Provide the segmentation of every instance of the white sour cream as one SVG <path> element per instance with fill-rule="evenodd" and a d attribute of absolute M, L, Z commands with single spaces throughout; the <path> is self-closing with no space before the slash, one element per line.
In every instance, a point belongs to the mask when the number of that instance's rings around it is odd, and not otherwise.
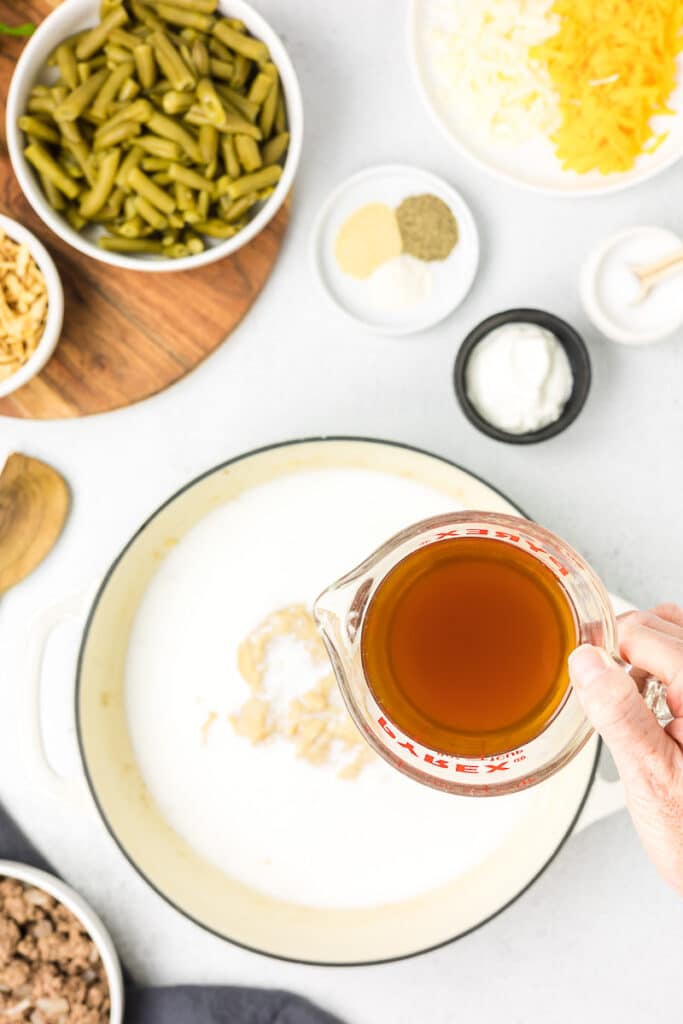
<path fill-rule="evenodd" d="M 573 388 L 573 374 L 564 348 L 553 333 L 533 323 L 510 322 L 490 332 L 474 348 L 467 361 L 465 383 L 468 398 L 479 415 L 493 426 L 510 434 L 522 434 L 536 431 L 556 421 L 561 415 Z"/>

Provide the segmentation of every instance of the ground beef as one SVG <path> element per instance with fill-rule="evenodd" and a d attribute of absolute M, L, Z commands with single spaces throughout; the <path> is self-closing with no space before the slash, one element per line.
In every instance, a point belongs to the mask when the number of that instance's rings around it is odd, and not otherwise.
<path fill-rule="evenodd" d="M 108 1024 L 110 1003 L 107 979 L 97 948 L 82 924 L 65 906 L 43 891 L 10 878 L 0 877 L 0 1024 Z"/>

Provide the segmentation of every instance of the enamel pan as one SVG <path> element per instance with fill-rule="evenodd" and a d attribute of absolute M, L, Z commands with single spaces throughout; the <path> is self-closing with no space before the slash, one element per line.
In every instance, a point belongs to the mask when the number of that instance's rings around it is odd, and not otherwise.
<path fill-rule="evenodd" d="M 524 802 L 524 816 L 494 853 L 473 869 L 439 889 L 403 903 L 359 910 L 318 909 L 281 902 L 241 883 L 197 855 L 171 828 L 148 795 L 136 766 L 124 711 L 124 669 L 131 625 L 169 537 L 181 539 L 208 511 L 251 488 L 296 471 L 337 468 L 366 469 L 413 478 L 450 496 L 460 505 L 514 514 L 520 511 L 498 492 L 451 462 L 414 449 L 380 441 L 337 438 L 307 440 L 260 449 L 220 465 L 187 485 L 159 508 L 130 540 L 105 577 L 87 618 L 79 659 L 76 710 L 79 743 L 90 788 L 106 827 L 132 865 L 163 898 L 191 920 L 226 940 L 276 958 L 329 965 L 358 965 L 410 957 L 463 936 L 500 912 L 523 893 L 548 866 L 577 823 L 593 784 L 598 750 L 595 740 L 561 772 L 534 790 L 534 800 Z M 588 808 L 581 823 L 602 813 Z M 248 822 L 237 822 L 235 828 L 248 828 Z M 597 792 L 591 803 L 601 803 Z"/>

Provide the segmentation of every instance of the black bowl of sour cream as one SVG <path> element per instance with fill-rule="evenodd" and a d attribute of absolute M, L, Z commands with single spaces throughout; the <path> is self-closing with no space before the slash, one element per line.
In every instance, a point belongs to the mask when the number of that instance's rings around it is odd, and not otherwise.
<path fill-rule="evenodd" d="M 516 444 L 526 444 L 544 441 L 562 432 L 576 419 L 585 403 L 591 385 L 591 363 L 585 343 L 573 327 L 555 315 L 541 310 L 520 308 L 499 313 L 484 320 L 467 335 L 459 349 L 454 368 L 454 381 L 457 398 L 467 419 L 482 432 L 496 440 Z"/>

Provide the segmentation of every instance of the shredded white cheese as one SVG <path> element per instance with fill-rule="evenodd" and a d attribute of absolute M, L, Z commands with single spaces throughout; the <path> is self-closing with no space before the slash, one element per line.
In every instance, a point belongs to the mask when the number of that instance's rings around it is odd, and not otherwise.
<path fill-rule="evenodd" d="M 431 9 L 432 23 L 429 38 L 442 101 L 476 130 L 500 141 L 519 143 L 541 135 L 550 136 L 559 125 L 559 109 L 557 97 L 546 69 L 539 62 L 530 60 L 529 49 L 557 31 L 557 19 L 551 14 L 552 0 L 438 0 Z"/>

